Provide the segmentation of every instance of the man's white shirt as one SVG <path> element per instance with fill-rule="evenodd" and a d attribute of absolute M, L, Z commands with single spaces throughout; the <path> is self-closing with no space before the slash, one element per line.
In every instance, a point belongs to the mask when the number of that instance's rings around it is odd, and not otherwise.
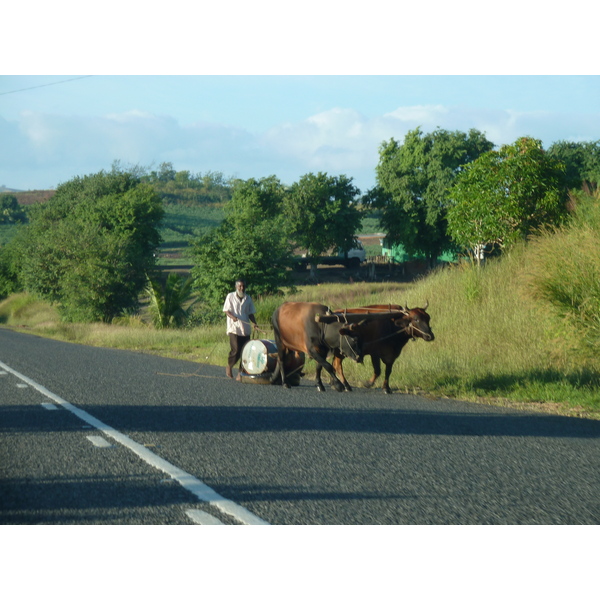
<path fill-rule="evenodd" d="M 238 321 L 234 321 L 227 315 L 227 334 L 232 333 L 242 336 L 249 336 L 251 333 L 251 326 L 248 315 L 255 314 L 256 311 L 252 300 L 250 296 L 246 294 L 240 299 L 236 292 L 232 292 L 227 295 L 223 308 L 223 312 L 229 311 L 237 317 Z"/>

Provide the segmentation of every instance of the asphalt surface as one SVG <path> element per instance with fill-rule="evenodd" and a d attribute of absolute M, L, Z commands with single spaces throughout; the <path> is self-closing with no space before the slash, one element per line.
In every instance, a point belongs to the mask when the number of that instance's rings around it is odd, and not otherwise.
<path fill-rule="evenodd" d="M 0 329 L 0 523 L 7 524 L 339 524 L 594 524 L 600 523 L 600 422 L 443 400 L 428 399 L 399 393 L 385 395 L 378 389 L 319 393 L 310 380 L 289 391 L 276 386 L 241 383 L 226 379 L 223 368 L 125 351 L 87 347 Z"/>

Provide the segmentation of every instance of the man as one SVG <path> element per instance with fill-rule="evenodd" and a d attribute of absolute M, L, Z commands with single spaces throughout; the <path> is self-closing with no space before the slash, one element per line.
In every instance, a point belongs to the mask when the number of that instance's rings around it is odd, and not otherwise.
<path fill-rule="evenodd" d="M 233 379 L 233 374 L 232 370 L 235 365 L 240 359 L 244 345 L 249 341 L 251 332 L 250 322 L 256 330 L 257 326 L 254 315 L 256 311 L 251 297 L 245 293 L 246 285 L 245 280 L 239 279 L 235 282 L 235 291 L 228 294 L 223 307 L 223 311 L 227 316 L 227 333 L 229 337 L 231 350 L 228 357 L 228 364 L 226 368 L 226 376 Z"/>

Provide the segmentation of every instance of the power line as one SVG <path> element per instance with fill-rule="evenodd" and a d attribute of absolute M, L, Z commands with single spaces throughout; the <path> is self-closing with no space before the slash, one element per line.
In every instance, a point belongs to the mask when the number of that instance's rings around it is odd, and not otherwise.
<path fill-rule="evenodd" d="M 0 96 L 19 92 L 26 91 L 43 87 L 60 84 L 76 80 L 85 78 L 92 77 L 92 75 L 88 75 L 86 76 L 81 76 L 51 83 L 44 84 L 36 86 L 14 90 L 6 92 L 0 92 Z"/>

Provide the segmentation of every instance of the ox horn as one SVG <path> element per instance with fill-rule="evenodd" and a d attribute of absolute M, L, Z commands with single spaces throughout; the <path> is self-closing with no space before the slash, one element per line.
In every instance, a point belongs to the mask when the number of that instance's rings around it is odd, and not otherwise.
<path fill-rule="evenodd" d="M 349 324 L 349 329 L 354 330 L 360 327 L 369 321 L 367 319 L 363 319 L 357 322 Z"/>
<path fill-rule="evenodd" d="M 427 310 L 428 306 L 429 306 L 429 302 L 427 298 L 424 308 L 423 306 L 423 310 Z"/>

